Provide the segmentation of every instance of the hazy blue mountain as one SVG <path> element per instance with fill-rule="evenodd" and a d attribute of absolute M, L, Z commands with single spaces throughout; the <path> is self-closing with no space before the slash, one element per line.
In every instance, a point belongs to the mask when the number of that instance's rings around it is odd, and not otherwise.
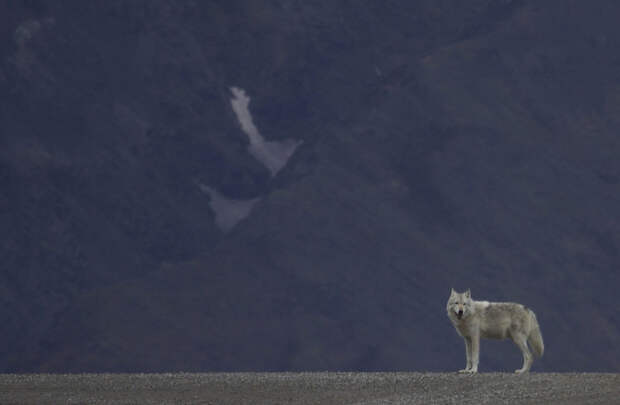
<path fill-rule="evenodd" d="M 574 0 L 382 0 L 305 2 L 289 0 L 173 1 L 69 1 L 0 2 L 0 320 L 3 326 L 0 371 L 325 370 L 454 370 L 464 365 L 464 346 L 444 313 L 450 288 L 471 288 L 475 299 L 522 302 L 536 311 L 546 344 L 546 355 L 534 365 L 535 371 L 620 370 L 620 315 L 616 298 L 620 280 L 620 25 L 620 3 L 604 0 L 590 3 Z M 481 370 L 512 370 L 521 365 L 520 353 L 511 343 L 482 342 Z"/>

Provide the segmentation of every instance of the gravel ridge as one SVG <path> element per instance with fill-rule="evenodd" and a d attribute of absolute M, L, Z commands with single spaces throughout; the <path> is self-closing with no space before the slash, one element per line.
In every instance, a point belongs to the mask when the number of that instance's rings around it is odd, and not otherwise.
<path fill-rule="evenodd" d="M 475 375 L 463 375 L 456 373 L 386 372 L 373 373 L 359 372 L 319 372 L 251 373 L 174 373 L 150 374 L 0 374 L 0 403 L 5 404 L 261 404 L 468 404 L 494 404 L 501 403 L 524 404 L 616 404 L 620 396 L 620 373 L 531 373 L 527 375 L 517 375 L 505 373 L 482 373 Z"/>

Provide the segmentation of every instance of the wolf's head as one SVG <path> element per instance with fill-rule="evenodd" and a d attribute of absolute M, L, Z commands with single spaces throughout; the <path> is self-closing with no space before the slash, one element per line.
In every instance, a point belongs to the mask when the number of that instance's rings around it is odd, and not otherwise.
<path fill-rule="evenodd" d="M 452 289 L 447 305 L 447 311 L 450 316 L 460 320 L 460 319 L 465 318 L 472 312 L 472 302 L 471 293 L 469 289 L 463 293 L 459 293 Z"/>

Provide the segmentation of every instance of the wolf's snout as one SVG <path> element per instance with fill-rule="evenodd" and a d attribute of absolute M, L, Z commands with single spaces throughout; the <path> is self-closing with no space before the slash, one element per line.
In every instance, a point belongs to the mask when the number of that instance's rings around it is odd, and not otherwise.
<path fill-rule="evenodd" d="M 460 319 L 463 315 L 463 310 L 461 309 L 459 309 L 457 313 L 457 318 Z"/>

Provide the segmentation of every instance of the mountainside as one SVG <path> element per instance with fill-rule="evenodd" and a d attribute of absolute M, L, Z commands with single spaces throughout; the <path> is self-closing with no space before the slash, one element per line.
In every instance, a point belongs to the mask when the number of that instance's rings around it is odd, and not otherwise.
<path fill-rule="evenodd" d="M 0 371 L 443 370 L 462 368 L 465 348 L 444 313 L 450 288 L 471 289 L 474 299 L 520 302 L 535 310 L 545 339 L 546 355 L 534 364 L 535 371 L 620 371 L 620 321 L 615 296 L 619 285 L 620 115 L 620 4 L 603 0 L 594 5 L 575 0 L 375 1 L 298 2 L 294 1 L 36 1 L 0 3 L 0 243 L 3 339 L 0 351 Z M 480 370 L 512 370 L 520 366 L 520 353 L 511 343 L 482 342 Z"/>

